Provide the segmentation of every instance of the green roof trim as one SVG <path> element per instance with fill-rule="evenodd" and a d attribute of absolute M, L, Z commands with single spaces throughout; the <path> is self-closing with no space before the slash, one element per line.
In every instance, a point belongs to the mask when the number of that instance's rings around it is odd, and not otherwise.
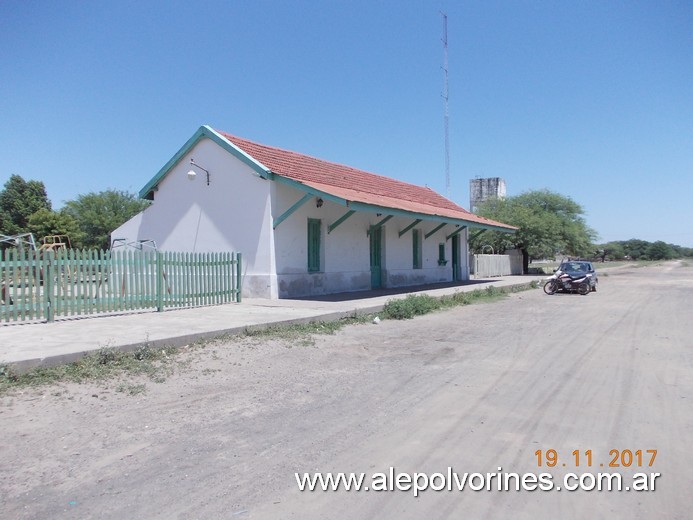
<path fill-rule="evenodd" d="M 487 231 L 487 229 L 483 229 L 479 231 L 478 231 L 470 236 L 468 240 L 472 240 L 476 238 L 482 234 Z"/>
<path fill-rule="evenodd" d="M 203 125 L 196 132 L 139 192 L 139 197 L 145 199 L 151 199 L 153 192 L 157 190 L 159 184 L 168 174 L 192 149 L 199 142 L 205 138 L 210 139 L 254 170 L 262 178 L 268 179 L 271 174 L 270 170 L 237 147 L 220 134 L 207 125 Z"/>
<path fill-rule="evenodd" d="M 273 172 L 267 167 L 246 153 L 223 136 L 207 125 L 203 125 L 195 133 L 140 191 L 138 197 L 151 200 L 159 185 L 170 172 L 202 139 L 210 139 L 249 167 L 261 178 L 287 185 L 304 192 L 348 208 L 353 211 L 380 213 L 391 216 L 401 216 L 427 222 L 438 222 L 444 224 L 456 224 L 470 229 L 493 230 L 514 234 L 516 230 L 490 224 L 486 224 L 468 221 L 464 219 L 435 215 L 347 200 Z M 412 228 L 408 227 L 401 234 Z M 282 221 L 274 223 L 275 227 Z M 443 227 L 441 224 L 435 231 Z M 427 233 L 426 238 L 431 235 Z"/>
<path fill-rule="evenodd" d="M 393 218 L 393 215 L 387 215 L 387 216 L 373 226 L 375 228 L 379 228 L 381 227 L 388 221 L 392 218 Z"/>
<path fill-rule="evenodd" d="M 324 191 L 316 189 L 297 181 L 275 174 L 270 171 L 268 179 L 281 183 L 322 198 L 326 201 L 330 201 L 356 211 L 379 213 L 395 216 L 403 216 L 430 222 L 442 222 L 448 224 L 455 224 L 467 226 L 469 228 L 488 230 L 495 230 L 508 233 L 515 233 L 515 230 L 489 224 L 478 223 L 465 220 L 442 216 L 421 213 L 405 210 L 352 201 L 332 195 Z"/>
<path fill-rule="evenodd" d="M 413 218 L 419 218 L 428 222 L 440 222 L 448 224 L 454 224 L 465 225 L 469 228 L 498 230 L 497 231 L 515 234 L 516 230 L 490 224 L 486 224 L 474 222 L 459 218 L 455 218 L 438 215 L 434 215 L 399 209 L 357 202 L 350 202 L 349 207 L 358 211 L 364 211 L 388 214 L 395 216 L 403 216 Z"/>
<path fill-rule="evenodd" d="M 452 233 L 446 237 L 446 241 L 447 241 L 451 238 L 457 235 L 465 229 L 468 227 L 466 226 L 460 226 L 459 228 Z"/>
<path fill-rule="evenodd" d="M 305 195 L 281 215 L 273 220 L 273 229 L 275 229 L 287 218 L 292 214 L 299 208 L 309 200 L 313 198 L 313 194 L 307 193 Z"/>
<path fill-rule="evenodd" d="M 407 226 L 402 230 L 399 233 L 399 238 L 400 238 L 410 230 L 417 226 L 421 221 L 422 223 L 422 219 L 416 219 L 416 220 Z"/>
<path fill-rule="evenodd" d="M 367 236 L 371 236 L 370 235 L 371 230 L 377 230 L 381 228 L 385 223 L 391 219 L 395 215 L 387 215 L 380 221 L 374 225 L 370 226 L 368 231 L 367 232 Z"/>
<path fill-rule="evenodd" d="M 448 222 L 443 222 L 440 224 L 432 230 L 425 234 L 425 239 L 426 239 L 433 235 L 438 231 L 448 224 Z"/>
<path fill-rule="evenodd" d="M 329 234 L 342 223 L 354 214 L 356 212 L 353 210 L 349 210 L 343 215 L 333 223 L 328 226 L 328 234 Z"/>
<path fill-rule="evenodd" d="M 350 207 L 350 203 L 345 199 L 332 195 L 324 191 L 313 188 L 302 183 L 282 176 L 269 171 L 269 175 L 267 178 L 276 182 L 290 186 L 294 188 L 319 197 L 326 201 L 333 202 L 343 206 Z"/>

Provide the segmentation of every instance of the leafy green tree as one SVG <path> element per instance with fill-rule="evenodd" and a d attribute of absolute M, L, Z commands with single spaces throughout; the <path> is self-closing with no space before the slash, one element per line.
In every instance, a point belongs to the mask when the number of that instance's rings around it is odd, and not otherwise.
<path fill-rule="evenodd" d="M 81 195 L 75 200 L 66 202 L 63 211 L 74 218 L 83 234 L 83 247 L 106 249 L 110 246 L 110 233 L 125 222 L 148 206 L 149 202 L 138 198 L 133 194 L 124 191 L 112 190 L 107 190 L 99 192 Z"/>
<path fill-rule="evenodd" d="M 59 212 L 55 212 L 44 208 L 36 212 L 29 217 L 28 226 L 28 231 L 34 234 L 37 240 L 47 236 L 56 235 L 67 235 L 73 248 L 80 247 L 82 240 L 82 233 L 76 220 L 70 215 L 63 211 Z"/>
<path fill-rule="evenodd" d="M 625 254 L 631 259 L 636 260 L 645 260 L 649 259 L 648 254 L 648 250 L 650 246 L 650 243 L 646 241 L 637 239 L 632 239 L 625 241 L 621 242 L 624 249 Z"/>
<path fill-rule="evenodd" d="M 25 181 L 20 175 L 12 175 L 5 184 L 3 189 L 0 193 L 0 232 L 10 235 L 28 232 L 28 222 L 31 215 L 41 209 L 51 210 L 51 203 L 47 196 L 44 184 L 40 181 Z"/>
<path fill-rule="evenodd" d="M 597 246 L 597 255 L 604 261 L 608 259 L 611 260 L 621 260 L 626 256 L 625 251 L 623 247 L 621 242 L 613 241 Z"/>
<path fill-rule="evenodd" d="M 676 258 L 678 258 L 693 257 L 693 248 L 689 248 L 677 245 L 674 245 L 670 244 L 676 253 Z"/>
<path fill-rule="evenodd" d="M 638 239 L 631 239 L 626 241 L 614 241 L 598 246 L 599 256 L 604 256 L 613 260 L 618 260 L 626 257 L 633 260 L 665 260 L 679 258 L 689 257 L 693 256 L 693 249 L 673 244 L 669 244 L 662 241 L 650 242 Z"/>
<path fill-rule="evenodd" d="M 662 241 L 656 241 L 648 246 L 646 254 L 650 260 L 668 260 L 677 257 L 677 253 L 672 246 Z"/>
<path fill-rule="evenodd" d="M 568 197 L 546 190 L 537 190 L 504 199 L 493 199 L 481 204 L 478 214 L 519 228 L 515 234 L 506 234 L 489 230 L 472 241 L 472 248 L 477 250 L 487 244 L 492 245 L 496 251 L 503 251 L 510 248 L 519 248 L 523 254 L 523 265 L 526 273 L 531 259 L 552 258 L 557 255 L 580 256 L 591 255 L 594 250 L 592 243 L 596 236 L 596 232 L 587 226 L 583 217 L 584 211 L 581 206 Z"/>

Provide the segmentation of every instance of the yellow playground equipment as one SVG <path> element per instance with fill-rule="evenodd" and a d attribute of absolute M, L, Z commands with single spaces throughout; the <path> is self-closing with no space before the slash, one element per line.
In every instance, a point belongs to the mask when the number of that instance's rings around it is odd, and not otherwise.
<path fill-rule="evenodd" d="M 65 235 L 49 235 L 42 238 L 41 241 L 42 243 L 39 248 L 39 251 L 55 251 L 59 249 L 70 249 L 71 247 L 69 236 Z"/>

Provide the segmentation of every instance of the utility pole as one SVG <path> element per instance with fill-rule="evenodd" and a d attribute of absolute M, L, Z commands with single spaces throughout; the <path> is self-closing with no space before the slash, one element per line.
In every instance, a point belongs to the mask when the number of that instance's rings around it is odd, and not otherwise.
<path fill-rule="evenodd" d="M 449 109 L 448 86 L 448 51 L 447 28 L 447 15 L 441 11 L 443 18 L 443 39 L 442 39 L 444 50 L 444 64 L 443 68 L 444 74 L 444 90 L 443 97 L 445 105 L 444 121 L 445 143 L 445 170 L 446 198 L 451 199 L 450 172 L 449 132 Z"/>

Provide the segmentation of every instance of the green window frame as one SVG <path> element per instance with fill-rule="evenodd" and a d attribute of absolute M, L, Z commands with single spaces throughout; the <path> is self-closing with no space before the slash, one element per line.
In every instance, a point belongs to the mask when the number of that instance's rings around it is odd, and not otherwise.
<path fill-rule="evenodd" d="M 422 250 L 421 235 L 421 231 L 415 228 L 412 232 L 412 261 L 414 269 L 422 269 Z"/>
<path fill-rule="evenodd" d="M 321 220 L 317 219 L 308 219 L 307 234 L 307 268 L 308 272 L 320 272 L 321 233 Z"/>
<path fill-rule="evenodd" d="M 445 257 L 445 244 L 443 243 L 439 243 L 439 247 L 438 264 L 440 266 L 444 266 L 448 263 Z"/>

